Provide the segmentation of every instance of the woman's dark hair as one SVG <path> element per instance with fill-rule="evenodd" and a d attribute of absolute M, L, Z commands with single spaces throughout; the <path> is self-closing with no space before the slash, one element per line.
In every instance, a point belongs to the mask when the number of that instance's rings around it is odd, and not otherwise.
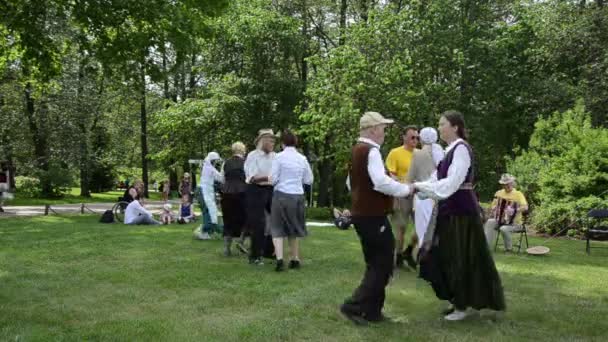
<path fill-rule="evenodd" d="M 441 116 L 445 118 L 453 126 L 457 126 L 457 134 L 461 139 L 466 140 L 468 139 L 466 131 L 464 118 L 462 114 L 455 110 L 449 110 L 444 112 Z"/>
<path fill-rule="evenodd" d="M 291 147 L 295 147 L 297 144 L 297 138 L 295 134 L 288 130 L 285 130 L 283 133 L 281 138 L 283 145 Z"/>

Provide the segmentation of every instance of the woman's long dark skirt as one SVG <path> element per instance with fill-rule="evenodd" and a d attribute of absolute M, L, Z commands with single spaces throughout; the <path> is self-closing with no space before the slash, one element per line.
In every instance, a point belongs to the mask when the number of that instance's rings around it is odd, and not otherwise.
<path fill-rule="evenodd" d="M 480 309 L 505 310 L 506 308 L 502 284 L 487 243 L 479 216 L 439 216 L 430 250 L 420 258 L 420 277 L 430 282 L 438 298 L 450 301 L 457 309 L 464 310 L 469 307 Z"/>
<path fill-rule="evenodd" d="M 246 205 L 245 192 L 240 193 L 228 193 L 222 194 L 221 203 L 224 225 L 223 236 L 228 237 L 240 237 L 246 223 Z"/>

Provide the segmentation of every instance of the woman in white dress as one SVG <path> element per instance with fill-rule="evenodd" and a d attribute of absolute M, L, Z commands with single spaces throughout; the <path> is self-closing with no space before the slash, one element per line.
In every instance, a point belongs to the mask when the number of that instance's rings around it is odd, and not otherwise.
<path fill-rule="evenodd" d="M 426 181 L 430 179 L 436 171 L 439 164 L 444 156 L 443 150 L 437 143 L 437 131 L 431 127 L 426 127 L 421 130 L 419 134 L 422 147 L 420 150 L 415 150 L 407 177 L 407 182 L 409 183 Z M 434 200 L 430 198 L 426 199 L 416 194 L 414 203 L 415 209 L 415 227 L 418 238 L 418 248 L 423 244 L 424 237 L 432 217 L 433 208 L 435 204 Z"/>

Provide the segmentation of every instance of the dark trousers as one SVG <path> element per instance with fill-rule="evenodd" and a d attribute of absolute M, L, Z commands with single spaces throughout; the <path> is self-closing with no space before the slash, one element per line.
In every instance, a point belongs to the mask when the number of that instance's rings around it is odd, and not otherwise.
<path fill-rule="evenodd" d="M 250 232 L 251 238 L 250 259 L 262 258 L 265 242 L 266 212 L 270 212 L 273 190 L 272 186 L 261 186 L 250 184 L 247 187 L 246 197 L 247 207 L 247 221 Z"/>
<path fill-rule="evenodd" d="M 365 273 L 360 285 L 354 292 L 351 298 L 347 299 L 344 303 L 353 311 L 360 314 L 367 319 L 376 319 L 380 317 L 385 298 L 385 289 L 392 274 L 393 266 L 393 256 L 395 245 L 395 239 L 389 222 L 385 215 L 381 217 L 353 217 L 353 223 L 362 245 L 362 249 L 366 265 Z"/>

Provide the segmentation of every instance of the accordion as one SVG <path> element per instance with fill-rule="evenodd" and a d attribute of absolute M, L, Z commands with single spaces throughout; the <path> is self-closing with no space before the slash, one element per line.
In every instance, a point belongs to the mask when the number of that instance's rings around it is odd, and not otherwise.
<path fill-rule="evenodd" d="M 509 200 L 502 198 L 497 198 L 497 203 L 494 209 L 493 213 L 493 217 L 499 225 L 512 225 L 517 214 L 519 209 L 519 206 L 517 202 Z"/>

